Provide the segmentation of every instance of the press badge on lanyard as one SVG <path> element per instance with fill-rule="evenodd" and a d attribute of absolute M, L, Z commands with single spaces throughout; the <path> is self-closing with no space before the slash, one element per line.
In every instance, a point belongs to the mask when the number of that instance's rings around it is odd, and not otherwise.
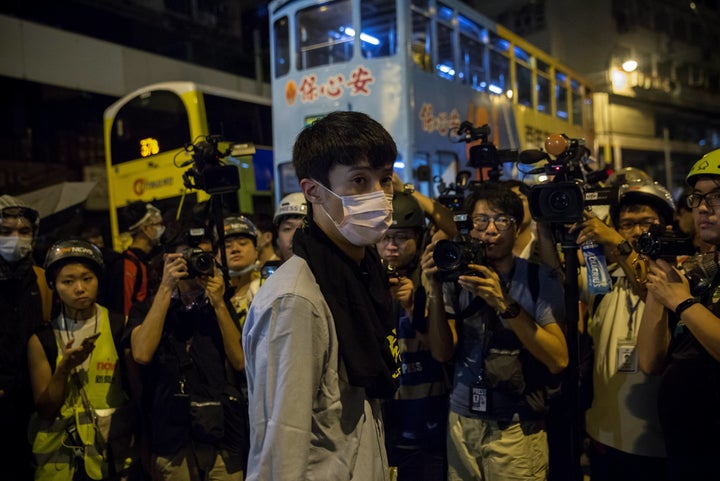
<path fill-rule="evenodd" d="M 488 413 L 491 409 L 491 404 L 492 394 L 490 385 L 480 377 L 470 386 L 470 411 L 478 413 Z"/>
<path fill-rule="evenodd" d="M 633 373 L 638 372 L 638 360 L 635 339 L 624 339 L 617 342 L 617 356 L 618 372 L 622 372 Z"/>

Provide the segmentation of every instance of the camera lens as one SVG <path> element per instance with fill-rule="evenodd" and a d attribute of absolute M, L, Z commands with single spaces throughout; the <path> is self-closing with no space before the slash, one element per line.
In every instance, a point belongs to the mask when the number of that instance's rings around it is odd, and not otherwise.
<path fill-rule="evenodd" d="M 461 267 L 463 256 L 463 247 L 452 241 L 446 240 L 440 240 L 437 244 L 433 256 L 434 260 L 438 268 L 445 271 L 455 270 Z"/>
<path fill-rule="evenodd" d="M 570 198 L 566 191 L 558 191 L 556 192 L 552 192 L 548 199 L 548 203 L 551 209 L 556 212 L 560 213 L 565 211 L 570 205 Z"/>
<path fill-rule="evenodd" d="M 203 252 L 194 255 L 192 260 L 195 271 L 203 275 L 212 275 L 214 266 L 214 260 L 211 254 Z"/>

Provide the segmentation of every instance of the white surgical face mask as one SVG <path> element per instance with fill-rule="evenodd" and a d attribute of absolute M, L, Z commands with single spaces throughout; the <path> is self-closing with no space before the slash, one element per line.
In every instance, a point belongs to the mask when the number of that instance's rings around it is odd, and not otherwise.
<path fill-rule="evenodd" d="M 371 193 L 343 196 L 338 195 L 318 182 L 318 184 L 342 202 L 344 217 L 340 222 L 336 222 L 322 206 L 322 210 L 333 222 L 341 234 L 347 241 L 356 246 L 369 246 L 375 244 L 384 236 L 392 221 L 392 194 L 387 194 L 383 191 L 376 191 Z"/>
<path fill-rule="evenodd" d="M 16 262 L 27 256 L 32 251 L 32 239 L 28 237 L 10 236 L 0 237 L 0 256 L 7 262 Z"/>

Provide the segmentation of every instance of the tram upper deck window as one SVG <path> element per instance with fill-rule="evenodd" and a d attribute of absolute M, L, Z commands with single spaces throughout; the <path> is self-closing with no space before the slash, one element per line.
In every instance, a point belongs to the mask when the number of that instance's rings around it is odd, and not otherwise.
<path fill-rule="evenodd" d="M 432 50 L 430 20 L 426 13 L 421 10 L 417 12 L 414 6 L 411 14 L 412 20 L 412 54 L 414 63 L 420 67 L 423 71 L 432 72 L 431 54 Z"/>
<path fill-rule="evenodd" d="M 533 107 L 532 88 L 532 76 L 531 63 L 532 59 L 528 53 L 517 46 L 513 48 L 516 62 L 516 82 L 517 98 L 518 104 Z"/>
<path fill-rule="evenodd" d="M 355 32 L 352 26 L 352 4 L 350 0 L 342 0 L 307 8 L 298 12 L 296 17 L 298 50 L 296 66 L 300 70 L 348 61 L 352 59 L 353 53 Z"/>
<path fill-rule="evenodd" d="M 139 95 L 120 108 L 115 117 L 111 131 L 111 157 L 113 165 L 141 158 L 141 140 L 151 138 L 156 139 L 160 153 L 183 147 L 190 138 L 189 120 L 185 106 L 179 96 L 173 92 L 165 90 L 156 90 Z"/>
<path fill-rule="evenodd" d="M 362 53 L 363 58 L 371 58 L 391 56 L 397 54 L 397 30 L 396 21 L 397 13 L 395 7 L 395 2 L 384 0 L 362 0 L 360 5 L 361 11 L 361 32 L 360 36 Z"/>
<path fill-rule="evenodd" d="M 550 64 L 536 58 L 536 66 L 537 82 L 536 86 L 537 92 L 537 111 L 551 115 L 551 89 Z"/>
<path fill-rule="evenodd" d="M 572 103 L 572 121 L 574 125 L 583 126 L 583 94 L 581 85 L 575 79 L 571 79 L 570 83 L 571 87 Z"/>
<path fill-rule="evenodd" d="M 456 69 L 454 57 L 454 33 L 452 23 L 454 17 L 454 13 L 452 9 L 438 2 L 437 9 L 437 28 L 438 58 L 435 67 L 436 74 L 442 78 L 453 79 L 456 75 Z"/>
<path fill-rule="evenodd" d="M 556 96 L 556 117 L 568 120 L 568 102 L 567 75 L 561 72 L 556 72 L 556 86 L 555 90 Z"/>
<path fill-rule="evenodd" d="M 487 90 L 488 85 L 487 80 L 487 48 L 485 44 L 487 40 L 487 30 L 483 28 L 473 21 L 461 15 L 458 15 L 458 22 L 460 34 L 459 38 L 460 60 L 460 68 L 459 76 L 463 84 L 471 86 L 475 90 L 483 91 Z"/>
<path fill-rule="evenodd" d="M 275 59 L 274 63 L 275 75 L 276 78 L 286 75 L 289 71 L 290 67 L 289 32 L 289 23 L 287 17 L 282 17 L 274 22 L 273 29 L 273 33 L 275 41 L 274 46 L 275 50 L 274 55 Z"/>
<path fill-rule="evenodd" d="M 510 86 L 510 62 L 507 55 L 510 45 L 509 41 L 491 32 L 490 33 L 490 50 L 489 54 L 490 60 L 490 84 L 487 89 L 492 93 L 497 94 L 504 94 Z"/>

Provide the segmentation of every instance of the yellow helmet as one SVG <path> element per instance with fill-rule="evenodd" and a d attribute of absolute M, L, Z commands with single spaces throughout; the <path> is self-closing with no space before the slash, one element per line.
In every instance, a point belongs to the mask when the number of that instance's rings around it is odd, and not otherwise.
<path fill-rule="evenodd" d="M 717 149 L 706 154 L 693 165 L 685 181 L 693 188 L 698 179 L 702 176 L 720 176 L 720 149 Z"/>

